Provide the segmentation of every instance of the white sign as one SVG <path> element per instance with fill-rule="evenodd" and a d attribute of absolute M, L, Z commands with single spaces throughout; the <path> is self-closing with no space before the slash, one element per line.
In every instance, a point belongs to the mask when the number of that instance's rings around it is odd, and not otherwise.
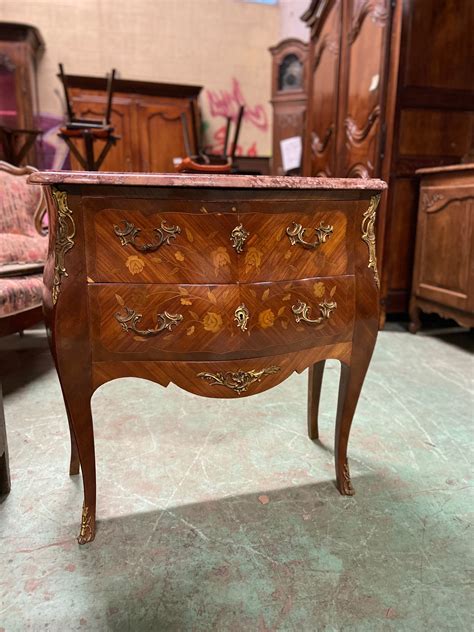
<path fill-rule="evenodd" d="M 291 170 L 299 168 L 301 164 L 302 150 L 302 140 L 300 136 L 295 136 L 280 141 L 280 147 L 283 167 L 283 171 L 286 173 Z"/>

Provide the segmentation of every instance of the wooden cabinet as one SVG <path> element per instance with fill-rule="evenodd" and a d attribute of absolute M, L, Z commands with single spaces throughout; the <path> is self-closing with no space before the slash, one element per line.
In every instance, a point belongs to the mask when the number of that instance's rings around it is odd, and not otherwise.
<path fill-rule="evenodd" d="M 24 24 L 0 22 L 0 125 L 15 130 L 35 130 L 39 125 L 39 107 L 37 85 L 37 62 L 44 50 L 44 44 L 41 34 L 35 27 Z M 37 153 L 34 144 L 24 158 L 21 163 L 33 165 L 37 165 Z M 22 144 L 25 139 L 19 133 L 17 141 Z M 1 153 L 0 145 L 0 161 L 5 158 Z"/>
<path fill-rule="evenodd" d="M 381 273 L 382 310 L 390 313 L 407 312 L 412 275 L 418 196 L 416 173 L 417 168 L 457 163 L 472 150 L 474 134 L 474 83 L 472 66 L 474 58 L 474 3 L 469 0 L 314 0 L 303 17 L 311 30 L 309 61 L 308 109 L 304 149 L 304 175 L 350 177 L 380 177 L 389 183 L 388 195 L 382 199 L 377 223 L 377 252 Z"/>
<path fill-rule="evenodd" d="M 415 334 L 420 326 L 419 311 L 435 312 L 444 317 L 452 318 L 462 325 L 469 327 L 474 327 L 474 163 L 440 168 L 422 169 L 416 172 L 421 177 L 416 242 L 415 260 L 410 308 L 410 331 Z"/>
<path fill-rule="evenodd" d="M 142 377 L 166 386 L 171 382 L 194 394 L 213 398 L 237 398 L 259 393 L 276 386 L 293 373 L 309 368 L 308 429 L 310 439 L 318 438 L 317 410 L 325 359 L 339 359 L 342 365 L 335 438 L 335 464 L 337 487 L 342 495 L 354 494 L 346 456 L 351 422 L 378 333 L 379 287 L 373 240 L 373 229 L 378 201 L 385 184 L 379 180 L 344 180 L 274 177 L 47 172 L 30 177 L 30 182 L 47 185 L 51 234 L 44 298 L 51 343 L 73 434 L 73 449 L 77 444 L 84 484 L 84 501 L 79 543 L 91 542 L 95 535 L 96 494 L 94 440 L 90 402 L 93 392 L 102 384 L 119 377 Z M 78 458 L 73 457 L 71 471 L 79 473 Z"/>
<path fill-rule="evenodd" d="M 280 141 L 290 137 L 299 136 L 303 138 L 305 128 L 308 73 L 307 62 L 308 44 L 296 39 L 286 39 L 270 49 L 272 56 L 272 90 L 273 122 L 272 151 L 272 174 L 277 175 L 284 175 L 281 153 Z M 301 168 L 297 171 L 301 174 Z"/>
<path fill-rule="evenodd" d="M 184 158 L 185 152 L 181 119 L 181 113 L 185 114 L 188 120 L 188 129 L 192 129 L 190 101 L 194 101 L 197 110 L 197 100 L 201 87 L 133 81 L 117 79 L 115 83 L 111 121 L 120 139 L 110 151 L 101 168 L 102 171 L 174 172 L 173 158 Z M 101 118 L 106 107 L 106 79 L 68 75 L 68 83 L 75 113 L 82 118 Z M 73 170 L 82 168 L 71 155 L 71 163 Z"/>

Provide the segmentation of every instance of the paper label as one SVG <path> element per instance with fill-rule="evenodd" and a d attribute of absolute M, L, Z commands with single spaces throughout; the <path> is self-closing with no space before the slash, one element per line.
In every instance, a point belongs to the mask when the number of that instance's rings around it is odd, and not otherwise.
<path fill-rule="evenodd" d="M 299 168 L 301 164 L 302 150 L 302 141 L 301 136 L 295 136 L 280 141 L 280 147 L 283 167 L 283 171 L 286 173 L 291 170 Z"/>

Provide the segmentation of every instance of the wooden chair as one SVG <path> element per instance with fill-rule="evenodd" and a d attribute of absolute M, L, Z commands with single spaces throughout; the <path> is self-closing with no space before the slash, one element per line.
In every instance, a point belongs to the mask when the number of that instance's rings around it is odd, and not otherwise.
<path fill-rule="evenodd" d="M 60 128 L 58 136 L 65 141 L 71 152 L 86 171 L 98 171 L 112 147 L 121 137 L 114 135 L 114 128 L 111 124 L 111 119 L 114 83 L 116 70 L 112 69 L 107 78 L 107 104 L 103 119 L 84 119 L 76 116 L 72 107 L 68 89 L 68 81 L 62 64 L 59 63 L 59 74 L 64 90 L 67 118 L 65 127 Z M 97 157 L 95 154 L 95 141 L 103 141 L 104 145 Z M 76 144 L 77 139 L 82 139 L 84 144 L 84 155 L 80 152 Z"/>

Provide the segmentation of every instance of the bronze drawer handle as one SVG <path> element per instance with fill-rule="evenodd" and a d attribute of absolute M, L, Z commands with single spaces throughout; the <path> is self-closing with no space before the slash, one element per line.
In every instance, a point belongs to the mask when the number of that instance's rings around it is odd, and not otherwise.
<path fill-rule="evenodd" d="M 114 225 L 114 232 L 119 238 L 122 246 L 132 245 L 137 251 L 144 252 L 153 252 L 159 249 L 164 244 L 170 245 L 170 239 L 175 239 L 177 234 L 181 234 L 181 228 L 178 226 L 166 226 L 166 221 L 162 220 L 160 228 L 153 229 L 157 236 L 157 241 L 154 243 L 146 243 L 141 245 L 136 243 L 136 239 L 141 231 L 141 229 L 137 228 L 134 224 L 124 220 L 124 227 L 122 230 L 119 225 Z"/>
<path fill-rule="evenodd" d="M 323 302 L 319 304 L 319 307 L 321 316 L 316 319 L 311 319 L 308 314 L 311 309 L 307 304 L 299 300 L 297 304 L 292 306 L 292 311 L 295 317 L 296 324 L 302 321 L 312 324 L 320 324 L 324 320 L 330 318 L 332 311 L 337 308 L 337 302 Z"/>
<path fill-rule="evenodd" d="M 316 236 L 316 240 L 312 243 L 305 241 L 304 236 L 307 229 L 300 224 L 295 222 L 293 222 L 292 226 L 288 226 L 285 233 L 288 235 L 291 245 L 299 244 L 308 249 L 313 249 L 321 244 L 326 242 L 329 237 L 333 232 L 333 226 L 330 225 L 326 226 L 321 221 L 319 227 L 315 228 Z"/>
<path fill-rule="evenodd" d="M 157 324 L 155 328 L 142 330 L 137 327 L 138 322 L 142 319 L 142 314 L 135 313 L 136 311 L 124 306 L 125 315 L 118 313 L 114 314 L 116 319 L 121 325 L 124 331 L 132 333 L 144 337 L 149 337 L 154 336 L 166 329 L 170 331 L 172 330 L 172 326 L 176 325 L 183 320 L 183 316 L 180 314 L 170 314 L 166 311 L 162 313 L 157 314 Z"/>
<path fill-rule="evenodd" d="M 271 366 L 265 369 L 246 371 L 240 370 L 233 372 L 229 371 L 224 373 L 220 372 L 214 373 L 203 372 L 197 374 L 197 376 L 207 381 L 212 385 L 218 385 L 223 386 L 235 391 L 238 395 L 248 390 L 249 386 L 256 382 L 260 382 L 262 378 L 268 375 L 274 374 L 281 370 L 279 366 Z"/>
<path fill-rule="evenodd" d="M 238 253 L 242 253 L 243 249 L 244 243 L 249 236 L 249 234 L 243 227 L 242 223 L 235 227 L 231 232 L 230 240 L 233 242 L 232 246 L 236 251 Z"/>

